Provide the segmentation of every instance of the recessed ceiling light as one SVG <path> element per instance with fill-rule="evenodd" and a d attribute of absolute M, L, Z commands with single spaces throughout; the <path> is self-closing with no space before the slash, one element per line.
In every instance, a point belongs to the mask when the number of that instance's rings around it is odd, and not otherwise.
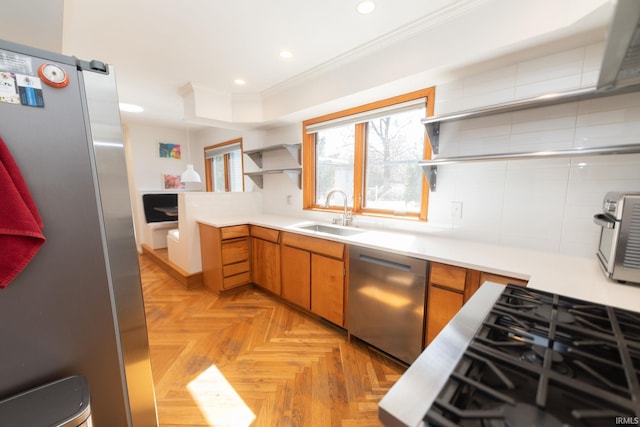
<path fill-rule="evenodd" d="M 242 79 L 238 78 L 239 79 L 235 79 L 234 82 L 237 85 L 245 85 L 246 83 L 246 81 Z"/>
<path fill-rule="evenodd" d="M 373 12 L 376 7 L 376 5 L 373 1 L 367 0 L 363 0 L 365 1 L 361 1 L 357 4 L 356 9 L 360 14 L 368 14 Z"/>
<path fill-rule="evenodd" d="M 140 113 L 144 111 L 144 108 L 140 106 L 132 104 L 126 103 L 119 103 L 119 107 L 120 111 L 136 113 Z"/>
<path fill-rule="evenodd" d="M 281 58 L 286 59 L 291 59 L 293 56 L 292 52 L 291 52 L 287 50 L 281 50 L 279 55 L 280 55 Z"/>

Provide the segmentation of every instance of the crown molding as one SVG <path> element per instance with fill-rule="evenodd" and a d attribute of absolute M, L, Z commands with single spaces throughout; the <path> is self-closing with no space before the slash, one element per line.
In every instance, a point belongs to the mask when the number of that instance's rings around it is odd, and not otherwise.
<path fill-rule="evenodd" d="M 338 68 L 343 65 L 384 49 L 403 40 L 407 39 L 477 8 L 494 0 L 464 0 L 442 8 L 430 14 L 424 16 L 398 29 L 389 32 L 383 35 L 304 72 L 294 76 L 261 92 L 261 95 L 265 98 L 276 95 L 280 92 L 299 85 L 316 77 Z"/>

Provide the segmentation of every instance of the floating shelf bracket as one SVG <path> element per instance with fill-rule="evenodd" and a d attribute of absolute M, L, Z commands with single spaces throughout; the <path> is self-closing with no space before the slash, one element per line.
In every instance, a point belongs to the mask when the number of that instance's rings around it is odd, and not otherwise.
<path fill-rule="evenodd" d="M 245 151 L 245 152 L 258 167 L 262 168 L 263 161 L 262 151 L 254 151 L 248 152 L 250 151 Z"/>
<path fill-rule="evenodd" d="M 431 146 L 432 153 L 437 155 L 439 152 L 439 146 L 440 126 L 440 122 L 430 122 L 424 124 L 426 131 L 428 135 Z"/>
<path fill-rule="evenodd" d="M 437 166 L 435 165 L 431 165 L 427 166 L 423 166 L 423 172 L 428 182 L 430 188 L 432 192 L 435 192 L 437 187 Z"/>

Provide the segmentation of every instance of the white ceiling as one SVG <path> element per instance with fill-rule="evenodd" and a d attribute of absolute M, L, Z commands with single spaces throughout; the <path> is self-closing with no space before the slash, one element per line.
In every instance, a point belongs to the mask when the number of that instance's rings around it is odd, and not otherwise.
<path fill-rule="evenodd" d="M 355 0 L 23 0 L 0 15 L 0 38 L 51 49 L 48 38 L 55 38 L 60 26 L 50 24 L 64 15 L 60 44 L 62 53 L 88 60 L 96 59 L 115 65 L 120 101 L 142 105 L 146 110 L 140 117 L 165 124 L 184 126 L 184 102 L 179 90 L 188 83 L 206 90 L 207 95 L 232 104 L 237 99 L 250 100 L 254 108 L 262 108 L 267 95 L 277 95 L 279 90 L 302 76 L 319 75 L 379 49 L 389 49 L 402 41 L 430 31 L 427 44 L 458 45 L 451 35 L 435 31 L 457 23 L 462 29 L 455 34 L 462 40 L 496 32 L 482 48 L 469 52 L 459 51 L 457 58 L 447 57 L 452 66 L 464 63 L 464 58 L 487 58 L 527 46 L 526 40 L 552 42 L 554 37 L 566 37 L 571 27 L 585 19 L 589 27 L 605 27 L 612 9 L 609 0 L 375 0 L 377 7 L 371 15 L 358 15 Z M 279 113 L 255 115 L 254 126 L 277 119 Z M 392 77 L 379 76 L 376 85 L 390 84 L 399 76 L 397 69 Z M 309 106 L 297 100 L 298 107 L 281 108 L 283 116 Z M 285 61 L 278 56 L 281 49 L 291 50 L 293 58 Z M 237 86 L 233 81 L 237 78 L 245 79 L 247 85 Z M 53 3 L 64 7 L 63 12 L 50 10 Z M 408 60 L 406 68 L 408 74 L 416 72 Z M 584 31 L 584 26 L 575 25 L 575 32 Z M 34 3 L 46 4 L 47 8 L 37 8 Z M 349 95 L 348 87 L 339 94 Z M 45 16 L 38 15 L 41 9 L 47 12 Z M 431 63 L 441 66 L 436 57 Z"/>

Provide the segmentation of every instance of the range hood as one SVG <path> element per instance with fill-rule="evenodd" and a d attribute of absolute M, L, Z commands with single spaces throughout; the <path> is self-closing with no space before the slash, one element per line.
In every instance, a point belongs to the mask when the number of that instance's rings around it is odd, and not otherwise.
<path fill-rule="evenodd" d="M 597 86 L 598 90 L 609 90 L 634 85 L 640 83 L 640 0 L 618 0 L 608 35 L 603 62 Z"/>

